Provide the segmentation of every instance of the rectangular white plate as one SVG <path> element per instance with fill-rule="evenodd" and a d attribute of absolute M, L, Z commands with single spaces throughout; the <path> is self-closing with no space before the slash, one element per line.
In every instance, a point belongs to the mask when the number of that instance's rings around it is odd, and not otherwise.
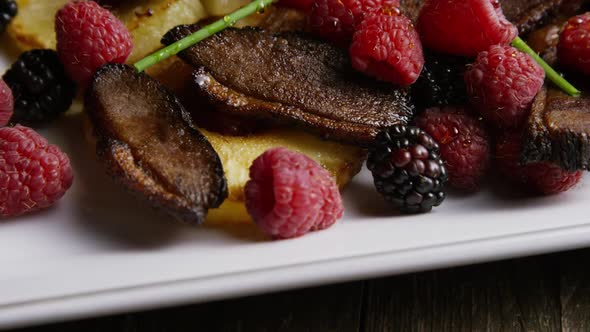
<path fill-rule="evenodd" d="M 582 247 L 590 244 L 590 220 L 589 216 L 590 187 L 583 184 L 563 195 L 539 198 L 522 197 L 505 188 L 490 189 L 473 196 L 453 196 L 432 214 L 413 216 L 392 215 L 374 189 L 366 170 L 344 192 L 346 211 L 345 218 L 331 229 L 294 240 L 273 242 L 264 240 L 253 227 L 239 227 L 232 229 L 205 229 L 181 225 L 156 214 L 130 197 L 106 177 L 85 141 L 80 116 L 67 116 L 41 132 L 53 143 L 57 144 L 70 154 L 76 174 L 75 185 L 57 206 L 45 212 L 0 223 L 0 328 L 4 328 L 210 300 L 312 285 L 422 270 Z M 0 55 L 0 73 L 9 61 Z"/>

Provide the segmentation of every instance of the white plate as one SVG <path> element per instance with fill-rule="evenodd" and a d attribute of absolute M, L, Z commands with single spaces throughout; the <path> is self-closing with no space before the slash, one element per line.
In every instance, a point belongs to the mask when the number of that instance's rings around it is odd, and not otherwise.
<path fill-rule="evenodd" d="M 517 196 L 505 188 L 484 191 L 474 196 L 453 196 L 432 214 L 413 216 L 392 216 L 374 190 L 367 172 L 362 173 L 345 191 L 346 217 L 331 229 L 294 240 L 273 242 L 265 241 L 251 226 L 228 230 L 197 228 L 180 225 L 154 213 L 131 198 L 104 175 L 84 140 L 79 116 L 68 116 L 41 133 L 70 154 L 76 173 L 75 185 L 56 207 L 46 212 L 0 223 L 0 328 L 4 328 L 210 300 L 326 283 L 422 270 L 581 247 L 590 244 L 590 220 L 587 207 L 590 200 L 590 187 L 581 185 L 565 195 L 532 199 Z"/>

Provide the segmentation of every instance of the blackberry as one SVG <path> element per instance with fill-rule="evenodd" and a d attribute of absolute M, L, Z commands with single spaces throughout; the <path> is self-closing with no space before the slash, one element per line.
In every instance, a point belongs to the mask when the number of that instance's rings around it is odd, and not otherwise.
<path fill-rule="evenodd" d="M 468 103 L 468 99 L 463 77 L 467 64 L 471 62 L 469 58 L 458 56 L 444 55 L 425 51 L 425 64 L 419 78 L 412 88 L 412 93 L 415 104 L 420 111 L 431 107 L 442 106 L 460 106 Z"/>
<path fill-rule="evenodd" d="M 424 131 L 416 127 L 408 127 L 397 124 L 378 134 L 375 144 L 370 148 L 367 162 L 367 166 L 373 175 L 376 188 L 388 201 L 405 213 L 414 213 L 429 212 L 433 207 L 441 204 L 445 198 L 444 186 L 447 181 L 447 171 L 440 157 L 438 144 Z"/>
<path fill-rule="evenodd" d="M 0 0 L 0 33 L 3 33 L 10 22 L 17 14 L 18 10 L 18 6 L 14 0 Z"/>
<path fill-rule="evenodd" d="M 76 84 L 68 78 L 56 52 L 48 49 L 39 49 L 22 53 L 9 70 L 4 74 L 3 79 L 12 90 L 14 98 L 14 112 L 11 122 L 16 123 L 38 124 L 55 118 L 69 109 L 76 94 Z"/>

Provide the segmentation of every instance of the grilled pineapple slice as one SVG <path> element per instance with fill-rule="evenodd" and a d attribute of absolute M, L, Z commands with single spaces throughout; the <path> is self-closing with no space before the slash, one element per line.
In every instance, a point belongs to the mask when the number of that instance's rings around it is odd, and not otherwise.
<path fill-rule="evenodd" d="M 235 10 L 244 5 L 248 4 L 252 0 L 201 0 L 201 2 L 210 16 L 221 16 L 231 12 Z"/>
<path fill-rule="evenodd" d="M 244 187 L 249 178 L 249 168 L 254 159 L 270 148 L 279 146 L 303 153 L 315 160 L 331 173 L 340 187 L 346 185 L 361 168 L 365 153 L 359 148 L 322 140 L 317 137 L 295 129 L 279 128 L 247 136 L 226 136 L 216 133 L 202 130 L 203 134 L 207 137 L 216 151 L 219 155 L 223 165 L 228 185 L 229 196 L 219 208 L 210 210 L 207 220 L 207 224 L 220 224 L 248 222 L 250 218 L 245 207 Z"/>
<path fill-rule="evenodd" d="M 194 23 L 208 16 L 200 1 L 196 0 L 135 0 L 126 3 L 113 11 L 122 20 L 129 30 L 133 38 L 134 48 L 128 62 L 133 62 L 156 50 L 161 47 L 160 38 L 170 29 L 176 25 Z M 54 29 L 54 18 L 56 11 L 71 0 L 16 0 L 20 11 L 8 28 L 8 33 L 16 42 L 21 49 L 26 50 L 34 48 L 55 48 L 56 43 Z"/>
<path fill-rule="evenodd" d="M 169 30 L 175 26 L 182 24 L 188 24 L 197 22 L 208 16 L 200 1 L 196 0 L 144 0 L 142 1 L 133 1 L 116 10 L 115 13 L 125 24 L 128 28 L 133 38 L 134 46 L 133 51 L 128 60 L 131 63 L 141 59 L 146 55 L 162 47 L 160 41 L 163 35 Z"/>
<path fill-rule="evenodd" d="M 7 28 L 7 32 L 16 42 L 21 49 L 26 50 L 36 48 L 55 48 L 54 17 L 55 13 L 70 0 L 16 0 L 19 9 L 18 14 L 13 20 Z"/>

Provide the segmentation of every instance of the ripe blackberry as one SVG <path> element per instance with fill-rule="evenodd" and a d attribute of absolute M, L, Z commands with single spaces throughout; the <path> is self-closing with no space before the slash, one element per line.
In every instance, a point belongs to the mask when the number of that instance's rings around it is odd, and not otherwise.
<path fill-rule="evenodd" d="M 7 26 L 10 22 L 17 14 L 18 10 L 18 6 L 14 0 L 0 0 L 0 33 L 4 32 Z"/>
<path fill-rule="evenodd" d="M 70 108 L 76 92 L 76 85 L 68 78 L 56 52 L 52 50 L 39 49 L 23 53 L 8 71 L 4 74 L 3 79 L 12 90 L 14 98 L 14 114 L 11 122 L 18 123 L 39 123 L 53 119 Z"/>
<path fill-rule="evenodd" d="M 439 155 L 439 146 L 426 132 L 418 128 L 395 125 L 377 135 L 375 145 L 370 149 L 366 167 L 373 173 L 375 186 L 385 199 L 399 208 L 401 212 L 412 213 L 429 212 L 433 207 L 441 204 L 445 198 L 444 186 L 448 179 L 447 171 Z"/>
<path fill-rule="evenodd" d="M 420 111 L 432 107 L 451 106 L 461 106 L 468 103 L 467 93 L 463 77 L 467 64 L 471 62 L 468 57 L 446 55 L 430 52 L 425 52 L 425 65 L 417 81 L 412 87 L 412 94 L 415 104 Z"/>

